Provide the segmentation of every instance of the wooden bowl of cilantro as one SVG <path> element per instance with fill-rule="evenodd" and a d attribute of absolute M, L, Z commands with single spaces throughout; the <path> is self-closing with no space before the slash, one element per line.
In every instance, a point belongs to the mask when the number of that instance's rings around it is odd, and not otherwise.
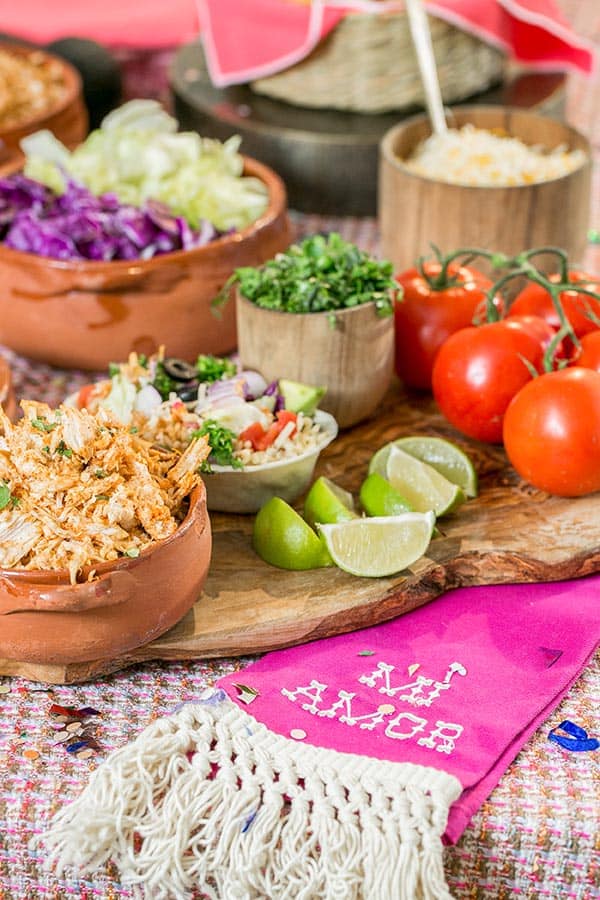
<path fill-rule="evenodd" d="M 392 374 L 394 341 L 393 300 L 395 284 L 390 263 L 375 259 L 336 233 L 325 236 L 318 234 L 292 246 L 258 268 L 238 268 L 233 277 L 237 285 L 236 306 L 238 349 L 243 366 L 261 371 L 267 380 L 282 378 L 323 387 L 327 390 L 320 406 L 333 415 L 342 429 L 351 426 L 373 414 L 387 391 Z"/>

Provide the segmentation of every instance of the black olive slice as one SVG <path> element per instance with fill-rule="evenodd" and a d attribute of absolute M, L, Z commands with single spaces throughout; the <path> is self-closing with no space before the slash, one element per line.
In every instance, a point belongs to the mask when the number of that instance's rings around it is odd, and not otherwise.
<path fill-rule="evenodd" d="M 195 401 L 198 397 L 198 383 L 188 385 L 184 385 L 178 389 L 177 394 L 180 399 L 185 402 Z"/>
<path fill-rule="evenodd" d="M 163 367 L 168 376 L 174 380 L 186 382 L 197 378 L 198 373 L 195 367 L 184 360 L 173 358 L 167 358 L 163 360 Z"/>

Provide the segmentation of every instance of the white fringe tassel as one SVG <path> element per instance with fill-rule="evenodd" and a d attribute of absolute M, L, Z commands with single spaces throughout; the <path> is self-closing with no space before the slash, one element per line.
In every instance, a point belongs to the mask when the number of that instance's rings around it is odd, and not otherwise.
<path fill-rule="evenodd" d="M 41 838 L 59 875 L 67 865 L 90 872 L 112 859 L 120 871 L 123 882 L 134 887 L 138 896 L 160 900 L 189 898 L 194 888 L 217 900 L 409 900 L 451 898 L 444 878 L 441 841 L 450 805 L 461 793 L 459 780 L 437 769 L 405 763 L 393 763 L 302 744 L 273 733 L 228 699 L 223 691 L 215 691 L 208 700 L 187 705 L 175 715 L 155 721 L 131 744 L 114 753 L 93 774 L 81 797 L 56 815 L 47 833 Z"/>

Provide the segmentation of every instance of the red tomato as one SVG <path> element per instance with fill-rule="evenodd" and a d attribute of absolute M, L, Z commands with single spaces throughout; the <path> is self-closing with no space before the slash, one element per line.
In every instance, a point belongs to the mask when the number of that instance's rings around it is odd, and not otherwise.
<path fill-rule="evenodd" d="M 492 282 L 475 269 L 463 266 L 449 265 L 449 274 L 460 281 L 458 285 L 440 290 L 434 290 L 415 267 L 396 276 L 396 280 L 403 287 L 404 297 L 395 303 L 396 373 L 408 387 L 430 390 L 433 363 L 439 348 L 449 336 L 460 329 L 472 324 L 476 311 L 484 309 L 486 291 L 492 286 Z M 440 273 L 441 267 L 439 263 L 426 263 L 424 267 L 426 275 L 434 277 Z"/>
<path fill-rule="evenodd" d="M 435 360 L 432 379 L 434 396 L 443 414 L 458 430 L 475 439 L 495 443 L 502 442 L 502 426 L 504 413 L 513 397 L 532 377 L 523 359 L 528 360 L 539 372 L 543 359 L 543 349 L 540 343 L 524 330 L 508 327 L 502 321 L 459 330 L 443 344 Z"/>
<path fill-rule="evenodd" d="M 516 297 L 509 309 L 508 316 L 519 315 L 534 315 L 543 318 L 557 330 L 560 325 L 559 319 L 549 294 L 543 287 L 531 281 Z M 586 311 L 591 310 L 600 320 L 600 301 L 588 296 L 571 291 L 564 291 L 559 295 L 565 314 L 572 326 L 575 334 L 579 337 L 598 328 L 598 324 L 586 315 Z M 597 279 L 578 271 L 571 271 L 569 275 L 569 280 L 575 283 L 581 283 L 585 288 L 597 293 L 600 292 L 600 283 Z M 555 282 L 559 280 L 559 275 L 551 275 L 550 280 Z"/>
<path fill-rule="evenodd" d="M 572 361 L 571 365 L 592 369 L 600 372 L 600 329 L 584 335 L 581 339 L 581 353 Z"/>
<path fill-rule="evenodd" d="M 512 465 L 523 478 L 539 489 L 559 496 L 574 497 L 600 490 L 600 373 L 580 367 L 573 367 L 545 374 L 534 379 L 517 394 L 509 406 L 504 419 L 504 438 L 505 448 Z"/>

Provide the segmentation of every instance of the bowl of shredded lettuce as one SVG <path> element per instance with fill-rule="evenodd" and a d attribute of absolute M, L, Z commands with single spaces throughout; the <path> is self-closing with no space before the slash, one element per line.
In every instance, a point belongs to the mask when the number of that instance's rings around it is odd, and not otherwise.
<path fill-rule="evenodd" d="M 135 100 L 115 110 L 74 150 L 69 150 L 49 132 L 37 132 L 21 141 L 26 163 L 22 170 L 0 178 L 0 269 L 4 288 L 0 302 L 0 342 L 26 356 L 66 368 L 103 369 L 114 358 L 126 358 L 131 351 L 150 354 L 166 343 L 179 358 L 193 360 L 200 353 L 227 353 L 237 346 L 234 309 L 215 310 L 213 302 L 237 266 L 260 264 L 289 245 L 290 235 L 284 184 L 270 168 L 241 154 L 237 137 L 223 143 L 178 130 L 178 123 L 153 100 Z"/>

